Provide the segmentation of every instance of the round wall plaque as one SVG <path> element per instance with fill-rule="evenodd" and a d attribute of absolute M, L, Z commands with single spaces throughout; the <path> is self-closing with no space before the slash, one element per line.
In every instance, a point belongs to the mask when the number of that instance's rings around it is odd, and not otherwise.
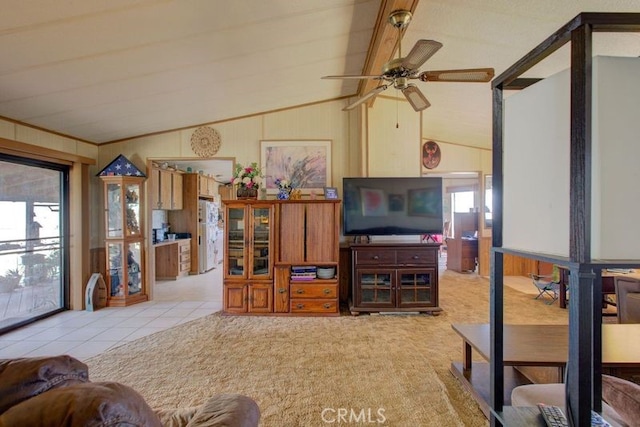
<path fill-rule="evenodd" d="M 422 162 L 424 167 L 428 169 L 432 169 L 436 168 L 439 164 L 441 159 L 441 153 L 440 149 L 438 145 L 435 141 L 428 141 L 423 144 L 422 151 Z"/>
<path fill-rule="evenodd" d="M 219 132 L 212 128 L 204 126 L 195 130 L 191 137 L 191 146 L 193 151 L 200 157 L 211 157 L 217 153 L 221 144 L 221 138 Z"/>

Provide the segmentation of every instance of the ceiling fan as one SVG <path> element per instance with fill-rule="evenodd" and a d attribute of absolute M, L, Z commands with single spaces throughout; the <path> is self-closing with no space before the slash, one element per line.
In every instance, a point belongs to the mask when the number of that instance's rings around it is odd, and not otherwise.
<path fill-rule="evenodd" d="M 488 82 L 494 77 L 494 68 L 482 68 L 432 71 L 420 71 L 419 68 L 442 47 L 442 43 L 432 40 L 418 40 L 407 56 L 402 58 L 401 45 L 401 31 L 410 23 L 412 16 L 411 12 L 404 10 L 396 10 L 389 15 L 388 22 L 398 30 L 399 46 L 399 57 L 384 64 L 381 75 L 348 75 L 324 76 L 323 79 L 373 79 L 380 80 L 380 84 L 375 88 L 344 108 L 343 110 L 350 110 L 374 97 L 391 86 L 402 92 L 415 111 L 421 111 L 429 107 L 430 103 L 416 85 L 409 80 L 419 80 L 425 82 Z"/>

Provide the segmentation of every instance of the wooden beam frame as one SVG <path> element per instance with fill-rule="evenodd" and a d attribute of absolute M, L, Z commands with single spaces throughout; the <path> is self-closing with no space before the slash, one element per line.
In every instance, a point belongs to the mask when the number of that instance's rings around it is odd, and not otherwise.
<path fill-rule="evenodd" d="M 391 12 L 398 10 L 409 10 L 413 15 L 420 0 L 383 0 L 380 7 L 364 67 L 362 73 L 364 75 L 377 75 L 381 73 L 383 66 L 393 58 L 399 46 L 398 39 L 398 30 L 388 23 L 388 18 Z M 372 90 L 378 86 L 378 81 L 371 79 L 363 79 L 360 84 L 357 95 L 361 96 Z M 375 97 L 366 103 L 370 107 L 372 107 Z M 401 37 L 403 36 L 406 29 L 401 31 Z"/>
<path fill-rule="evenodd" d="M 603 268 L 638 268 L 640 260 L 611 260 L 607 263 L 594 261 L 591 257 L 591 223 L 592 89 L 592 36 L 594 32 L 640 32 L 640 13 L 581 13 L 545 40 L 504 72 L 493 81 L 493 183 L 494 199 L 490 306 L 491 314 L 491 397 L 490 401 L 491 425 L 504 425 L 507 415 L 503 407 L 503 390 L 503 274 L 502 255 L 515 251 L 503 247 L 503 152 L 504 148 L 503 133 L 503 90 L 526 87 L 530 81 L 524 81 L 519 77 L 567 43 L 571 43 L 571 71 L 570 162 L 570 228 L 569 259 L 551 256 L 551 262 L 567 266 L 570 270 L 569 337 L 569 356 L 565 388 L 568 417 L 574 425 L 590 425 L 591 410 L 601 411 L 601 317 L 600 298 L 594 295 L 601 295 L 601 272 Z"/>

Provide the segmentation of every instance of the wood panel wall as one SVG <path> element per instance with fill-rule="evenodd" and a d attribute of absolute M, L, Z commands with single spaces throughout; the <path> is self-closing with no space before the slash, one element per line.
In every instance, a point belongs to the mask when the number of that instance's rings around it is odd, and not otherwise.
<path fill-rule="evenodd" d="M 528 276 L 532 273 L 539 274 L 547 274 L 547 273 L 540 271 L 540 264 L 537 260 L 505 254 L 504 259 L 504 276 Z M 492 241 L 492 237 L 481 237 L 479 243 L 479 273 L 481 276 L 488 277 L 490 273 L 490 250 Z"/>

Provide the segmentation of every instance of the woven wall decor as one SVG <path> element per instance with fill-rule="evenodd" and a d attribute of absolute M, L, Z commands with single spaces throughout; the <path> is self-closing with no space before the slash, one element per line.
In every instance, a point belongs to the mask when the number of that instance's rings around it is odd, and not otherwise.
<path fill-rule="evenodd" d="M 221 145 L 221 137 L 218 131 L 209 127 L 204 126 L 195 130 L 191 137 L 191 146 L 193 151 L 200 157 L 211 157 L 217 153 Z"/>

